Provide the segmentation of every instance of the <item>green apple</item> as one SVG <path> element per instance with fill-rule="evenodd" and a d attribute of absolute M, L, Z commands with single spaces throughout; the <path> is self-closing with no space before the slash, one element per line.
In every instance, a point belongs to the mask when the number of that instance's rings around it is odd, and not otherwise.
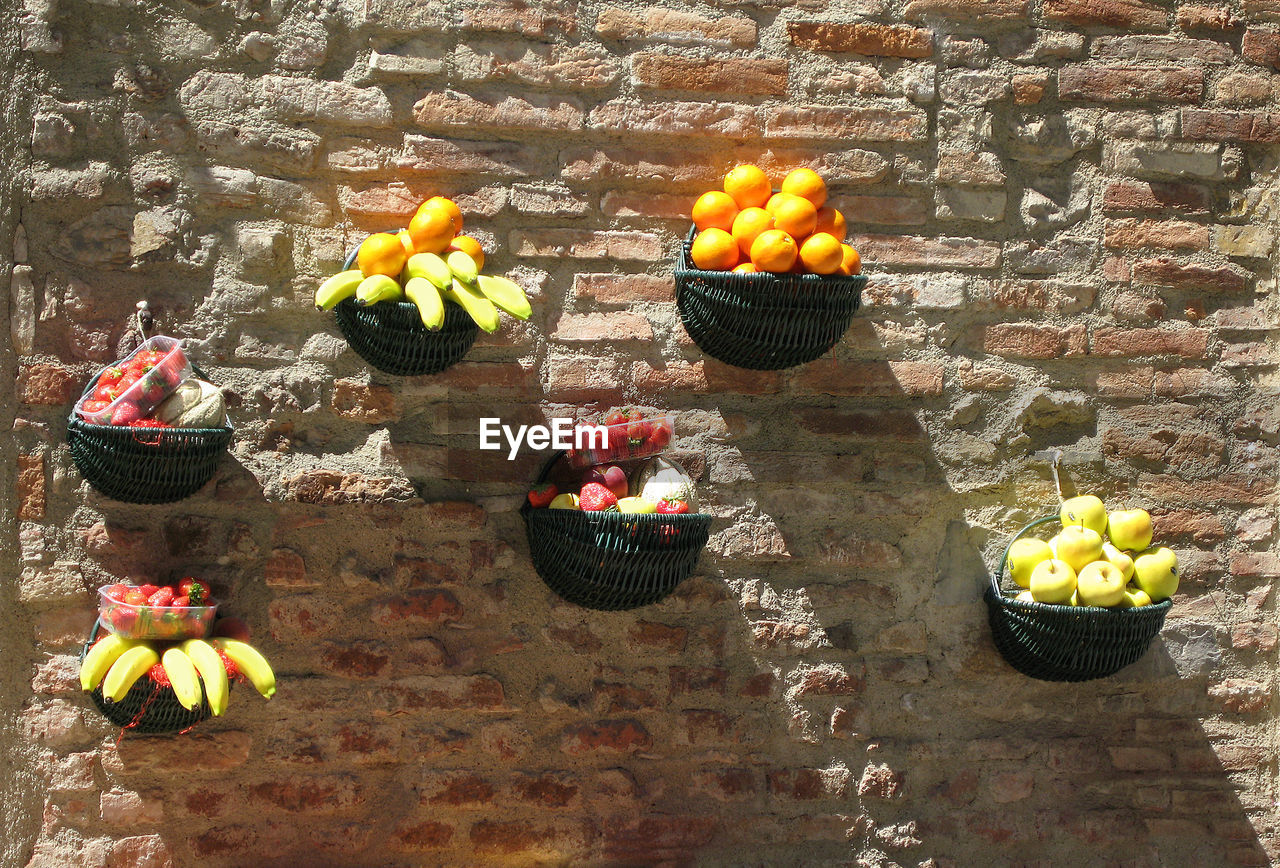
<path fill-rule="evenodd" d="M 619 512 L 631 514 L 651 514 L 656 513 L 657 505 L 641 497 L 636 496 L 634 497 L 624 497 L 619 499 L 617 504 Z"/>
<path fill-rule="evenodd" d="M 1124 599 L 1120 603 L 1120 608 L 1135 608 L 1152 605 L 1151 597 L 1145 592 L 1131 585 L 1126 587 Z"/>
<path fill-rule="evenodd" d="M 1103 502 L 1094 495 L 1083 495 L 1064 500 L 1060 508 L 1060 519 L 1064 528 L 1071 526 L 1081 526 L 1091 529 L 1100 536 L 1106 531 L 1108 522 L 1107 515 Z"/>
<path fill-rule="evenodd" d="M 563 493 L 556 496 L 547 506 L 552 509 L 557 509 L 580 510 L 578 495 L 570 493 Z"/>
<path fill-rule="evenodd" d="M 1098 560 L 1085 565 L 1078 574 L 1077 579 L 1078 594 L 1082 605 L 1108 608 L 1120 604 L 1124 598 L 1126 581 L 1124 575 L 1116 566 L 1105 560 Z"/>
<path fill-rule="evenodd" d="M 1150 546 L 1153 534 L 1152 521 L 1148 511 L 1141 509 L 1113 511 L 1108 517 L 1107 533 L 1112 543 L 1120 549 L 1128 551 L 1142 551 Z"/>
<path fill-rule="evenodd" d="M 1064 604 L 1069 602 L 1076 588 L 1076 573 L 1068 563 L 1058 559 L 1050 559 L 1040 563 L 1034 568 L 1030 580 L 1030 592 L 1035 600 L 1043 603 Z"/>
<path fill-rule="evenodd" d="M 1063 528 L 1061 532 L 1051 539 L 1050 544 L 1056 558 L 1067 563 L 1076 573 L 1087 564 L 1098 559 L 1102 556 L 1103 541 L 1101 536 L 1091 529 L 1078 525 L 1072 525 Z"/>
<path fill-rule="evenodd" d="M 1016 584 L 1023 588 L 1030 588 L 1030 574 L 1037 564 L 1054 557 L 1052 551 L 1045 541 L 1034 538 L 1022 538 L 1017 540 L 1010 546 L 1006 560 L 1006 567 L 1010 576 Z"/>
<path fill-rule="evenodd" d="M 1162 546 L 1145 549 L 1134 558 L 1134 583 L 1149 596 L 1153 602 L 1159 602 L 1169 598 L 1178 590 L 1179 580 L 1176 555 L 1171 549 Z"/>
<path fill-rule="evenodd" d="M 1133 561 L 1132 557 L 1109 542 L 1103 544 L 1102 558 L 1118 568 L 1124 576 L 1127 583 L 1133 576 Z"/>

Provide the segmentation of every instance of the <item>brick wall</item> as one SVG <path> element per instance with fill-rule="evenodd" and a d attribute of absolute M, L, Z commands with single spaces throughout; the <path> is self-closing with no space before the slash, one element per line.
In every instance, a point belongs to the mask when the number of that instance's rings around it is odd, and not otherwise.
<path fill-rule="evenodd" d="M 1261 865 L 1276 861 L 1275 650 L 1275 284 L 1280 6 L 1275 0 L 887 0 L 678 3 L 361 0 L 193 2 L 6 2 L 5 46 L 22 41 L 0 158 L 21 197 L 0 197 L 1 249 L 13 253 L 2 408 L 6 580 L 0 590 L 10 628 L 0 671 L 7 866 L 526 864 Z M 632 401 L 677 412 L 677 447 L 695 461 L 714 534 L 697 573 L 666 603 L 629 613 L 592 613 L 559 602 L 533 574 L 517 508 L 541 457 L 477 452 L 478 417 L 521 423 Z M 782 374 L 739 371 L 704 357 L 684 334 L 672 300 L 671 263 L 694 197 L 743 160 L 777 172 L 803 163 L 825 174 L 871 275 L 864 310 L 830 357 Z M 987 567 L 1011 532 L 1055 499 L 1042 449 L 1063 448 L 1067 483 L 1118 504 L 1147 504 L 1185 564 L 1183 587 L 1162 636 L 1140 663 L 1108 680 L 1057 686 L 1018 676 L 994 652 L 980 598 Z M 455 196 L 492 264 L 533 289 L 535 316 L 484 338 L 443 376 L 401 379 L 368 370 L 309 297 L 364 232 L 395 226 L 429 194 Z M 283 688 L 269 704 L 239 689 L 226 716 L 184 737 L 119 739 L 75 689 L 75 655 L 94 614 L 91 589 L 110 577 L 206 576 L 278 667 Z M 115 350 L 137 299 L 147 298 L 166 332 L 189 338 L 205 371 L 238 395 L 236 442 L 214 482 L 185 502 L 154 508 L 105 501 L 84 484 L 64 446 L 68 403 Z"/>

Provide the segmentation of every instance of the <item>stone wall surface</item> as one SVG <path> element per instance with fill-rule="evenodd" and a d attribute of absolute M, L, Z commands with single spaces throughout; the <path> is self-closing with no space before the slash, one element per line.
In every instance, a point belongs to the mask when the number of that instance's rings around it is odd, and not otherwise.
<path fill-rule="evenodd" d="M 635 0 L 7 0 L 0 42 L 9 71 L 0 144 L 0 257 L 9 286 L 3 395 L 0 686 L 5 866 L 782 865 L 1276 865 L 1276 654 L 1276 234 L 1280 221 L 1280 3 L 1275 0 Z M 478 451 L 479 417 L 521 424 L 626 404 L 670 409 L 714 527 L 696 573 L 666 602 L 621 614 L 585 611 L 558 600 L 532 571 L 519 504 L 544 455 Z M 747 160 L 777 175 L 800 164 L 822 171 L 871 275 L 862 312 L 831 355 L 786 372 L 747 372 L 706 358 L 685 334 L 673 301 L 672 264 L 694 197 Z M 1148 508 L 1185 569 L 1166 628 L 1141 661 L 1111 678 L 1069 685 L 1034 681 L 1011 670 L 994 650 L 980 594 L 1009 534 L 1057 502 L 1045 450 L 1062 449 L 1065 486 Z M 529 287 L 535 315 L 480 339 L 463 362 L 442 375 L 400 379 L 368 368 L 310 296 L 367 231 L 400 226 L 421 199 L 454 196 L 498 272 Z M 179 737 L 120 736 L 80 694 L 74 672 L 101 583 L 205 576 L 281 674 L 272 702 L 238 688 L 226 715 Z M 65 441 L 68 408 L 97 367 L 115 358 L 139 298 L 234 398 L 235 441 L 213 482 L 177 505 L 129 506 L 95 494 L 72 464 Z"/>

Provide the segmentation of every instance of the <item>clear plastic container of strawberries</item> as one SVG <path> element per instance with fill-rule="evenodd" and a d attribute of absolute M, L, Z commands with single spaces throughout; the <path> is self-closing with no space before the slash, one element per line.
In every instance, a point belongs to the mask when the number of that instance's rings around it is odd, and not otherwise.
<path fill-rule="evenodd" d="M 673 420 L 670 413 L 647 414 L 637 409 L 613 410 L 597 424 L 579 424 L 574 431 L 575 448 L 569 449 L 565 458 L 574 469 L 583 469 L 601 464 L 647 458 L 661 453 L 672 440 Z"/>
<path fill-rule="evenodd" d="M 99 619 L 105 629 L 124 638 L 140 640 L 181 640 L 206 637 L 209 633 L 218 610 L 218 602 L 212 599 L 208 583 L 199 579 L 187 577 L 170 586 L 160 586 L 152 584 L 136 585 L 117 583 L 99 588 Z"/>

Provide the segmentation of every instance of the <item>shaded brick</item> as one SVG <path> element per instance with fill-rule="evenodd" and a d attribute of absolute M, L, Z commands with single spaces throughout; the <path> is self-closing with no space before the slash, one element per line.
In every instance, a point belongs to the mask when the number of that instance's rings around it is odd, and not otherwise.
<path fill-rule="evenodd" d="M 932 33 L 927 29 L 905 26 L 864 23 L 852 23 L 792 21 L 788 23 L 788 34 L 793 45 L 817 51 L 852 53 L 866 55 L 911 58 L 923 58 L 931 56 L 934 50 Z"/>
<path fill-rule="evenodd" d="M 1227 293 L 1240 293 L 1250 288 L 1247 275 L 1231 267 L 1211 268 L 1192 263 L 1179 262 L 1165 257 L 1143 260 L 1134 263 L 1132 277 L 1134 284 L 1159 286 L 1198 292 Z"/>
<path fill-rule="evenodd" d="M 1063 22 L 1083 27 L 1102 26 L 1124 28 L 1140 28 L 1157 29 L 1167 26 L 1169 10 L 1144 0 L 1046 0 L 1042 12 L 1046 20 Z"/>
<path fill-rule="evenodd" d="M 942 364 L 919 361 L 873 362 L 848 362 L 833 364 L 821 360 L 804 367 L 794 382 L 797 388 L 805 392 L 845 396 L 890 397 L 903 395 L 920 396 L 940 396 L 943 391 L 944 368 Z"/>
<path fill-rule="evenodd" d="M 1245 33 L 1242 41 L 1241 50 L 1242 57 L 1249 62 L 1280 70 L 1280 32 L 1255 28 L 1249 28 Z"/>
<path fill-rule="evenodd" d="M 906 441 L 915 441 L 923 438 L 924 432 L 914 414 L 906 411 L 888 410 L 882 411 L 834 410 L 811 408 L 796 411 L 796 418 L 802 428 L 814 434 Z"/>
<path fill-rule="evenodd" d="M 1198 185 L 1171 183 L 1118 181 L 1107 185 L 1103 192 L 1103 212 L 1109 214 L 1131 212 L 1144 212 L 1175 211 L 1185 214 L 1209 214 L 1212 206 L 1212 201 L 1208 188 Z"/>
<path fill-rule="evenodd" d="M 1121 102 L 1148 101 L 1181 102 L 1199 102 L 1203 91 L 1204 73 L 1199 69 L 1157 68 L 1130 66 L 1089 67 L 1077 66 L 1060 69 L 1058 76 L 1058 94 L 1060 99 L 1068 101 Z"/>
<path fill-rule="evenodd" d="M 394 392 L 386 386 L 367 384 L 347 379 L 334 380 L 334 389 L 331 405 L 336 414 L 344 418 L 369 424 L 379 424 L 399 418 L 399 411 Z"/>
<path fill-rule="evenodd" d="M 517 256 L 534 257 L 616 259 L 650 261 L 662 258 L 664 253 L 660 240 L 653 233 L 622 231 L 599 231 L 551 228 L 535 230 L 515 230 L 510 233 L 510 248 Z"/>
<path fill-rule="evenodd" d="M 607 720 L 566 729 L 561 740 L 561 750 L 570 755 L 602 753 L 629 753 L 649 748 L 652 744 L 652 737 L 640 722 L 633 720 Z"/>
<path fill-rule="evenodd" d="M 860 235 L 850 239 L 849 243 L 861 253 L 865 269 L 869 265 L 885 265 L 922 266 L 937 269 L 957 268 L 964 269 L 989 269 L 999 267 L 1001 259 L 1000 243 L 972 238 L 937 238 L 888 235 Z"/>
<path fill-rule="evenodd" d="M 413 117 L 418 125 L 428 129 L 471 128 L 480 127 L 499 130 L 526 131 L 572 131 L 583 127 L 584 112 L 581 103 L 569 98 L 543 94 L 474 96 L 453 91 L 427 94 L 413 106 Z"/>
<path fill-rule="evenodd" d="M 1273 144 L 1280 143 L 1280 113 L 1239 111 L 1227 111 L 1184 108 L 1181 112 L 1181 133 L 1183 138 L 1214 141 L 1234 141 Z"/>

